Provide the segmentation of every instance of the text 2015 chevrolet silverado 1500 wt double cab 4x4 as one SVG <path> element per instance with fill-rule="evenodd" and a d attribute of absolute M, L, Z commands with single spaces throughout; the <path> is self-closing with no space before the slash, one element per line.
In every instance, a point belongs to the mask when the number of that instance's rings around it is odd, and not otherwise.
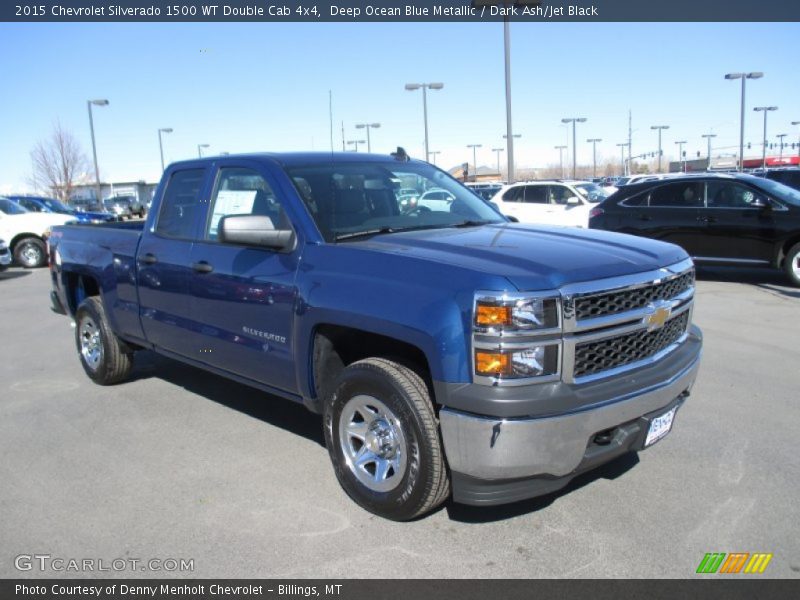
<path fill-rule="evenodd" d="M 693 386 L 699 363 L 702 335 L 692 324 L 694 268 L 684 251 L 673 245 L 611 233 L 534 227 L 511 223 L 440 169 L 403 156 L 316 153 L 227 156 L 175 163 L 166 170 L 145 223 L 55 227 L 50 243 L 54 309 L 75 318 L 77 350 L 86 374 L 101 385 L 120 382 L 130 374 L 134 352 L 143 347 L 298 402 L 323 415 L 324 435 L 337 478 L 348 494 L 367 510 L 398 521 L 432 510 L 452 494 L 456 502 L 488 505 L 525 499 L 559 489 L 576 475 L 624 453 L 645 448 L 669 432 L 676 412 Z M 400 202 L 399 189 L 447 189 L 454 199 L 438 210 Z"/>

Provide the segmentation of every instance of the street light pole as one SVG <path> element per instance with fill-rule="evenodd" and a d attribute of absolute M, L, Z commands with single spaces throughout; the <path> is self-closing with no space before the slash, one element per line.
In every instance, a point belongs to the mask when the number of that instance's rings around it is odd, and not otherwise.
<path fill-rule="evenodd" d="M 347 141 L 347 145 L 354 145 L 354 152 L 358 153 L 358 145 L 366 143 L 365 140 L 350 140 L 352 141 Z"/>
<path fill-rule="evenodd" d="M 560 177 L 562 178 L 564 177 L 563 158 L 563 150 L 567 148 L 567 146 L 565 145 L 556 145 L 558 146 L 554 146 L 554 148 L 559 150 Z"/>
<path fill-rule="evenodd" d="M 413 91 L 421 88 L 423 97 L 424 124 L 425 140 L 425 157 L 426 162 L 429 162 L 429 146 L 428 129 L 427 106 L 427 100 L 426 91 L 427 89 L 438 90 L 442 89 L 444 85 L 443 83 L 407 83 L 404 88 L 408 91 Z"/>
<path fill-rule="evenodd" d="M 776 106 L 761 106 L 759 107 L 754 107 L 754 111 L 764 113 L 763 138 L 762 163 L 762 169 L 766 169 L 766 157 L 767 135 L 767 116 L 768 112 L 777 110 L 779 108 Z"/>
<path fill-rule="evenodd" d="M 739 172 L 743 169 L 744 125 L 745 119 L 745 83 L 746 79 L 757 79 L 763 77 L 763 72 L 755 72 L 745 73 L 742 72 L 738 73 L 730 73 L 725 75 L 725 79 L 731 80 L 738 79 L 742 79 L 741 88 L 740 125 L 740 139 L 739 162 Z"/>
<path fill-rule="evenodd" d="M 381 123 L 364 123 L 362 124 L 356 124 L 355 127 L 357 129 L 366 129 L 366 133 L 367 141 L 368 152 L 371 152 L 370 132 L 370 128 L 379 128 Z"/>
<path fill-rule="evenodd" d="M 800 159 L 800 136 L 798 139 L 798 156 Z M 800 121 L 792 121 L 791 124 L 794 125 L 800 125 Z"/>
<path fill-rule="evenodd" d="M 498 176 L 502 175 L 501 174 L 500 167 L 500 153 L 506 149 L 500 148 L 492 148 L 492 151 L 496 153 L 497 163 L 497 168 Z"/>
<path fill-rule="evenodd" d="M 625 165 L 624 150 L 628 145 L 628 143 L 618 143 L 617 146 L 620 147 L 621 151 L 621 176 L 625 176 L 626 172 Z"/>
<path fill-rule="evenodd" d="M 779 140 L 780 145 L 779 146 L 779 159 L 782 163 L 782 159 L 784 143 L 783 138 L 784 138 L 789 134 L 777 134 L 776 136 Z"/>
<path fill-rule="evenodd" d="M 429 154 L 432 158 L 432 163 L 435 167 L 436 164 L 436 161 L 435 156 L 441 153 L 441 151 L 430 151 Z"/>
<path fill-rule="evenodd" d="M 602 141 L 602 139 L 598 138 L 591 138 L 586 141 L 593 144 L 593 177 L 596 177 L 596 143 Z"/>
<path fill-rule="evenodd" d="M 572 131 L 573 161 L 572 176 L 574 180 L 576 177 L 576 123 L 579 122 L 583 123 L 588 120 L 585 118 L 562 118 L 562 123 L 572 123 Z"/>
<path fill-rule="evenodd" d="M 210 145 L 206 143 L 202 144 L 198 144 L 197 146 L 198 154 L 198 158 L 202 158 L 202 149 L 210 147 Z"/>
<path fill-rule="evenodd" d="M 658 130 L 658 173 L 661 173 L 662 165 L 662 130 L 670 128 L 668 125 L 655 125 L 651 126 L 651 130 Z"/>
<path fill-rule="evenodd" d="M 164 171 L 165 167 L 163 150 L 162 133 L 169 133 L 173 132 L 173 128 L 159 128 L 158 131 L 159 143 L 162 172 Z"/>
<path fill-rule="evenodd" d="M 480 144 L 470 144 L 466 146 L 473 149 L 473 165 L 474 169 L 473 174 L 473 181 L 477 181 L 477 170 L 476 153 L 476 149 L 483 146 Z"/>
<path fill-rule="evenodd" d="M 687 143 L 686 141 L 676 141 L 675 144 L 679 146 L 679 162 L 681 165 L 681 172 L 685 172 L 686 168 L 683 151 L 683 145 Z"/>
<path fill-rule="evenodd" d="M 95 184 L 96 200 L 102 200 L 100 184 L 99 171 L 96 148 L 95 136 L 93 122 L 92 105 L 101 106 L 107 106 L 110 102 L 106 99 L 97 99 L 95 100 L 88 100 L 87 104 L 89 116 L 92 146 L 95 175 Z"/>
<path fill-rule="evenodd" d="M 707 139 L 708 148 L 707 151 L 707 163 L 708 161 L 707 168 L 711 167 L 710 166 L 711 156 L 711 139 L 717 136 L 714 134 L 708 133 L 710 134 L 702 134 L 701 138 L 702 137 Z"/>

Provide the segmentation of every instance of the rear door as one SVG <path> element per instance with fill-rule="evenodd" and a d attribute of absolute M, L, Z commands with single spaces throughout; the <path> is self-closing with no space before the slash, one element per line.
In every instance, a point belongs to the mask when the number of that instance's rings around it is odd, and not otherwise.
<path fill-rule="evenodd" d="M 547 189 L 547 185 L 526 185 L 521 187 L 521 191 L 519 195 L 518 209 L 515 215 L 521 222 L 528 223 L 540 223 L 545 224 L 552 223 L 552 216 L 550 213 L 550 207 L 548 203 Z"/>
<path fill-rule="evenodd" d="M 701 214 L 704 196 L 704 185 L 702 181 L 686 180 L 659 184 L 620 204 L 624 209 L 620 231 L 631 233 L 677 244 L 685 249 L 690 255 L 695 256 L 703 250 L 706 227 Z"/>
<path fill-rule="evenodd" d="M 193 273 L 190 266 L 193 241 L 196 237 L 205 208 L 201 201 L 207 182 L 207 167 L 174 169 L 166 183 L 158 215 L 152 228 L 143 232 L 137 255 L 137 275 L 139 298 L 139 312 L 146 339 L 160 348 L 190 358 L 196 357 L 198 344 L 198 326 L 191 319 L 191 300 L 190 287 Z"/>
<path fill-rule="evenodd" d="M 294 250 L 285 252 L 259 247 L 248 247 L 223 243 L 218 240 L 219 221 L 224 216 L 234 214 L 255 214 L 269 216 L 276 229 L 293 229 L 292 223 L 285 208 L 286 200 L 279 191 L 275 176 L 263 163 L 227 161 L 216 172 L 207 219 L 191 254 L 192 271 L 190 275 L 194 318 L 203 325 L 201 332 L 202 342 L 197 350 L 199 359 L 217 368 L 288 391 L 296 390 L 292 349 L 295 343 L 292 333 L 297 292 L 295 281 L 302 246 L 296 236 Z"/>

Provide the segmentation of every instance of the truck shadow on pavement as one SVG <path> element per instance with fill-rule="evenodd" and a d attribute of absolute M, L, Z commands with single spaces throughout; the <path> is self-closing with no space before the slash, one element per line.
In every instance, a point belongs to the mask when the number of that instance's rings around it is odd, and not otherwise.
<path fill-rule="evenodd" d="M 578 476 L 562 489 L 552 493 L 539 497 L 498 506 L 472 506 L 454 503 L 451 499 L 445 506 L 449 518 L 454 521 L 466 523 L 489 523 L 508 519 L 539 511 L 553 504 L 556 500 L 600 479 L 613 480 L 622 475 L 638 464 L 640 460 L 637 453 L 629 452 L 597 468 Z"/>
<path fill-rule="evenodd" d="M 150 351 L 141 351 L 136 354 L 135 364 L 130 381 L 133 381 L 156 377 L 202 397 L 315 442 L 325 448 L 321 417 L 308 411 L 303 405 L 259 390 L 162 356 Z"/>
<path fill-rule="evenodd" d="M 790 298 L 800 298 L 800 289 L 792 287 L 786 275 L 781 270 L 761 268 L 750 268 L 715 266 L 696 266 L 696 276 L 699 281 L 725 282 L 747 284 Z"/>
<path fill-rule="evenodd" d="M 309 412 L 304 406 L 162 356 L 150 351 L 141 351 L 137 353 L 131 381 L 142 380 L 155 377 L 182 388 L 200 397 L 199 401 L 207 399 L 312 441 L 325 448 L 325 443 L 320 416 Z M 629 453 L 577 477 L 561 490 L 536 498 L 498 506 L 480 507 L 457 504 L 450 500 L 442 507 L 453 521 L 468 523 L 484 523 L 505 520 L 543 509 L 563 496 L 592 483 L 601 478 L 613 480 L 626 472 L 640 461 L 636 453 Z"/>

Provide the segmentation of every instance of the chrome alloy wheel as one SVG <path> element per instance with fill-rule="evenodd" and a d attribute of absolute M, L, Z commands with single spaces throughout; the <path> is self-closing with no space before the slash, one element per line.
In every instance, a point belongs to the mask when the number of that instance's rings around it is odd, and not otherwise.
<path fill-rule="evenodd" d="M 91 318 L 86 317 L 80 322 L 79 336 L 81 348 L 81 354 L 87 366 L 93 371 L 97 370 L 101 362 L 103 355 L 103 350 L 100 330 Z"/>
<path fill-rule="evenodd" d="M 23 266 L 28 267 L 38 266 L 43 259 L 42 251 L 34 244 L 25 244 L 20 252 L 20 256 Z"/>
<path fill-rule="evenodd" d="M 800 281 L 800 252 L 794 258 L 791 263 L 791 268 L 794 275 Z"/>
<path fill-rule="evenodd" d="M 339 422 L 339 443 L 348 467 L 361 484 L 375 492 L 388 492 L 400 484 L 407 468 L 408 454 L 406 439 L 398 418 L 385 404 L 373 397 L 365 395 L 358 395 L 350 399 L 343 408 Z"/>

